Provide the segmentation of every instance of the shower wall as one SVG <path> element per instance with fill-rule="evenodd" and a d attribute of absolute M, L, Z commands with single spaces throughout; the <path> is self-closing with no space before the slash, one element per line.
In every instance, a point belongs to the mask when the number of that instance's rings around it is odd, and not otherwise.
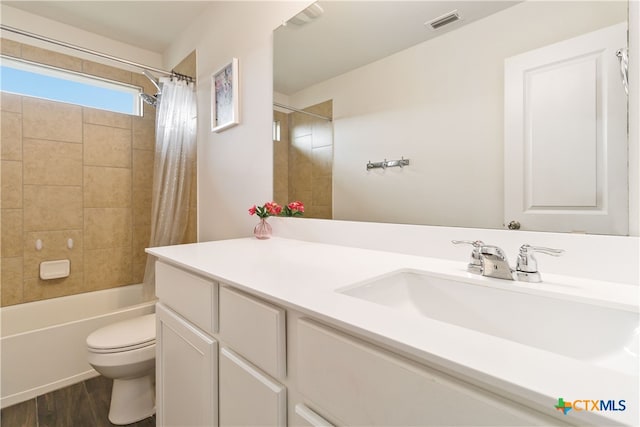
<path fill-rule="evenodd" d="M 144 251 L 149 239 L 155 132 L 155 109 L 145 105 L 143 118 L 35 98 L 2 93 L 1 106 L 1 204 L 1 305 L 5 306 L 142 282 L 146 259 Z M 8 40 L 2 39 L 2 54 L 141 86 L 148 93 L 155 93 L 155 88 L 143 75 Z M 43 281 L 39 277 L 39 265 L 43 260 L 70 259 L 72 272 L 68 278 Z M 43 248 L 39 251 L 34 247 L 37 239 L 42 239 Z M 74 243 L 70 250 L 66 245 L 70 237 Z"/>
<path fill-rule="evenodd" d="M 332 219 L 333 130 L 332 123 L 322 119 L 296 112 L 287 114 L 280 111 L 274 111 L 274 119 L 281 122 L 281 141 L 274 141 L 274 200 L 281 204 L 296 200 L 303 202 L 305 206 L 305 218 L 311 218 Z M 332 101 L 330 100 L 305 108 L 306 111 L 332 118 Z"/>

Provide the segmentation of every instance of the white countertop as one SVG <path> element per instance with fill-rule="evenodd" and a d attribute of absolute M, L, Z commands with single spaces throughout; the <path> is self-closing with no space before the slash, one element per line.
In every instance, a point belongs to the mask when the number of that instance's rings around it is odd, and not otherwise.
<path fill-rule="evenodd" d="M 639 390 L 638 377 L 595 366 L 589 363 L 428 318 L 408 314 L 334 291 L 400 269 L 423 270 L 464 279 L 471 276 L 466 271 L 466 260 L 453 261 L 277 238 L 266 240 L 247 238 L 146 249 L 149 253 L 164 261 L 249 292 L 286 307 L 291 308 L 389 347 L 497 393 L 531 406 L 544 413 L 564 421 L 600 425 L 639 425 Z M 515 287 L 521 292 L 534 294 L 553 292 L 557 298 L 577 300 L 629 311 L 638 311 L 638 286 L 571 278 L 544 274 L 544 283 L 532 284 L 473 276 L 474 280 L 483 280 L 491 287 Z M 567 400 L 626 400 L 626 411 L 572 411 L 565 417 L 553 408 L 560 396 Z M 569 332 L 580 325 L 558 325 L 558 333 Z"/>

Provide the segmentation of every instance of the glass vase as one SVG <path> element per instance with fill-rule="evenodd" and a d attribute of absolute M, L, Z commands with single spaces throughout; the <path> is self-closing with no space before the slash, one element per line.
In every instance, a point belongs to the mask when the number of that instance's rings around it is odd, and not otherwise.
<path fill-rule="evenodd" d="M 261 218 L 259 223 L 255 226 L 254 231 L 254 236 L 258 239 L 264 240 L 270 238 L 272 234 L 272 228 L 270 224 L 266 222 L 266 218 Z"/>

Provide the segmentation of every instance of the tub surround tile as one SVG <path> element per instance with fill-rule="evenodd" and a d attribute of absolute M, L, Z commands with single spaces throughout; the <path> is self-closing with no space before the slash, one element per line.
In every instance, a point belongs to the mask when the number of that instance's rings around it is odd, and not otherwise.
<path fill-rule="evenodd" d="M 2 267 L 1 276 L 2 286 L 0 292 L 1 298 L 1 305 L 4 306 L 18 304 L 23 302 L 23 259 L 21 255 L 20 257 L 2 258 Z"/>
<path fill-rule="evenodd" d="M 24 185 L 24 224 L 25 231 L 64 230 L 81 229 L 83 220 L 82 209 L 82 187 L 78 186 L 58 186 L 36 185 Z"/>
<path fill-rule="evenodd" d="M 85 249 L 95 249 L 118 248 L 126 247 L 131 249 L 132 239 L 131 208 L 86 208 L 84 218 L 84 237 Z"/>
<path fill-rule="evenodd" d="M 0 110 L 3 111 L 17 113 L 22 113 L 22 96 L 5 92 L 0 92 Z"/>
<path fill-rule="evenodd" d="M 1 165 L 1 188 L 2 192 L 1 197 L 2 208 L 23 208 L 23 192 L 22 169 L 22 162 L 18 161 L 14 161 L 2 160 Z"/>
<path fill-rule="evenodd" d="M 72 264 L 70 276 L 64 278 L 47 280 L 43 280 L 39 278 L 26 278 L 24 281 L 23 294 L 23 302 L 30 302 L 82 293 L 87 291 L 84 284 L 84 276 L 83 272 L 77 272 L 73 271 L 74 267 Z"/>
<path fill-rule="evenodd" d="M 0 132 L 1 158 L 4 160 L 22 160 L 22 117 L 21 113 L 6 111 L 2 111 L 0 119 Z"/>
<path fill-rule="evenodd" d="M 33 98 L 23 97 L 23 137 L 27 138 L 53 140 L 58 141 L 80 143 L 82 142 L 82 107 L 74 105 Z"/>
<path fill-rule="evenodd" d="M 83 251 L 84 247 L 82 230 L 76 230 L 52 231 L 46 231 L 30 232 L 24 233 L 23 242 L 24 264 L 24 278 L 39 278 L 39 267 L 41 262 L 48 261 L 66 259 L 70 259 L 70 275 L 75 275 L 83 271 Z M 35 243 L 37 239 L 43 240 L 43 248 L 39 251 L 35 249 Z M 69 249 L 66 242 L 69 238 L 73 239 L 73 248 Z"/>
<path fill-rule="evenodd" d="M 131 168 L 131 130 L 90 124 L 85 124 L 84 129 L 84 164 L 89 165 Z"/>
<path fill-rule="evenodd" d="M 24 159 L 23 158 L 24 176 L 24 184 L 49 185 L 81 186 L 83 181 L 82 174 L 82 145 L 74 143 L 29 139 L 25 139 L 23 143 Z"/>
<path fill-rule="evenodd" d="M 85 107 L 83 110 L 83 119 L 84 123 L 127 129 L 132 129 L 132 116 L 125 114 Z"/>
<path fill-rule="evenodd" d="M 132 80 L 132 72 L 104 64 L 84 60 L 82 63 L 82 71 L 88 74 L 111 80 L 130 84 Z"/>
<path fill-rule="evenodd" d="M 30 61 L 65 69 L 75 71 L 82 71 L 82 60 L 76 57 L 25 44 L 22 44 L 22 58 Z"/>
<path fill-rule="evenodd" d="M 1 236 L 1 254 L 2 258 L 9 257 L 21 257 L 23 253 L 22 248 L 23 218 L 23 213 L 22 209 L 1 209 L 1 223 L 2 227 Z"/>
<path fill-rule="evenodd" d="M 155 120 L 146 120 L 142 118 L 134 118 L 133 123 L 133 148 L 141 150 L 155 150 Z"/>
<path fill-rule="evenodd" d="M 22 45 L 20 43 L 4 38 L 0 38 L 0 47 L 1 53 L 10 56 L 17 57 L 17 58 L 21 57 L 21 49 Z"/>
<path fill-rule="evenodd" d="M 84 268 L 87 291 L 92 290 L 98 290 L 120 286 L 132 283 L 132 258 L 131 247 L 127 248 L 115 248 L 88 250 L 85 251 Z"/>
<path fill-rule="evenodd" d="M 133 225 L 133 258 L 132 260 L 134 264 L 142 264 L 146 263 L 147 255 L 145 252 L 145 250 L 149 245 L 151 230 L 150 225 Z"/>
<path fill-rule="evenodd" d="M 132 193 L 131 178 L 131 170 L 126 168 L 119 168 L 92 166 L 84 166 L 84 208 L 118 208 L 131 207 L 131 197 Z"/>

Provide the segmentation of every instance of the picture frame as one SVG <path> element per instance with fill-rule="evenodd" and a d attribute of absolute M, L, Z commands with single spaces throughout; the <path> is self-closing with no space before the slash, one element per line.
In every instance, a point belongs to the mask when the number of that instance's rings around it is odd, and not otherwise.
<path fill-rule="evenodd" d="M 239 112 L 239 83 L 238 62 L 238 58 L 232 58 L 231 62 L 229 62 L 212 74 L 211 79 L 211 132 L 220 132 L 240 123 Z"/>

